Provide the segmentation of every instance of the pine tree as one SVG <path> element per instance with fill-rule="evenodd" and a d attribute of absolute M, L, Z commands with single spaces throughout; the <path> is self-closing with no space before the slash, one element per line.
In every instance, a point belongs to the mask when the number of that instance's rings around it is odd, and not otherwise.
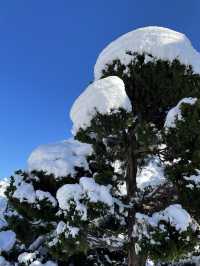
<path fill-rule="evenodd" d="M 73 131 L 75 140 L 70 142 L 70 154 L 59 148 L 53 160 L 49 160 L 50 149 L 46 150 L 45 156 L 41 160 L 41 152 L 44 148 L 39 150 L 40 156 L 38 168 L 36 153 L 32 158 L 32 168 L 27 171 L 19 171 L 11 178 L 6 193 L 8 201 L 8 207 L 4 214 L 7 222 L 1 231 L 12 230 L 16 236 L 16 240 L 11 249 L 1 252 L 5 259 L 13 265 L 17 262 L 19 266 L 30 265 L 56 265 L 93 266 L 113 265 L 144 266 L 149 258 L 159 265 L 173 265 L 189 264 L 187 257 L 198 254 L 198 248 L 200 232 L 199 198 L 200 188 L 200 156 L 199 152 L 200 140 L 200 75 L 195 73 L 191 65 L 186 65 L 176 58 L 172 60 L 162 59 L 148 53 L 140 53 L 129 50 L 125 52 L 129 59 L 128 64 L 119 58 L 110 61 L 102 68 L 99 79 L 90 85 L 74 104 L 71 114 L 74 124 Z M 164 180 L 155 185 L 150 184 L 142 187 L 137 184 L 142 175 L 140 174 L 152 164 L 163 172 Z M 177 262 L 185 258 L 185 262 Z M 39 264 L 34 264 L 37 260 Z"/>

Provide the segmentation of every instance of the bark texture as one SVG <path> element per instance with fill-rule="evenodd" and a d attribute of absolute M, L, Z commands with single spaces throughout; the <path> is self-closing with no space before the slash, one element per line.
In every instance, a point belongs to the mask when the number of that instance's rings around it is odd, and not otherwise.
<path fill-rule="evenodd" d="M 145 260 L 142 256 L 138 256 L 135 251 L 135 240 L 133 236 L 133 227 L 135 223 L 135 216 L 136 210 L 134 205 L 134 201 L 133 201 L 136 195 L 137 187 L 136 179 L 137 173 L 137 159 L 134 151 L 137 150 L 137 141 L 135 137 L 134 130 L 134 128 L 131 128 L 128 133 L 128 137 L 127 156 L 127 165 L 126 178 L 127 192 L 128 200 L 131 206 L 129 210 L 128 217 L 128 236 L 129 240 L 128 261 L 128 266 L 144 266 L 145 264 Z"/>

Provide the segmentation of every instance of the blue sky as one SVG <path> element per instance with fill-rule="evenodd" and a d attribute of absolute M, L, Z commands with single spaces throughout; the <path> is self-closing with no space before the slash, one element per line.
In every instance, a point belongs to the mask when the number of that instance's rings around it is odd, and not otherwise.
<path fill-rule="evenodd" d="M 82 1 L 72 0 L 10 0 L 8 1 L 0 1 L 0 177 L 9 176 L 14 170 L 25 167 L 27 158 L 31 151 L 40 144 L 52 142 L 68 138 L 70 134 L 71 123 L 69 117 L 69 110 L 74 100 L 93 78 L 93 67 L 100 51 L 111 41 L 120 35 L 136 28 L 151 25 L 155 25 L 167 27 L 183 32 L 189 37 L 196 49 L 200 51 L 200 34 L 199 30 L 200 20 L 200 0 L 176 0 L 170 1 L 150 0 L 86 0 Z"/>

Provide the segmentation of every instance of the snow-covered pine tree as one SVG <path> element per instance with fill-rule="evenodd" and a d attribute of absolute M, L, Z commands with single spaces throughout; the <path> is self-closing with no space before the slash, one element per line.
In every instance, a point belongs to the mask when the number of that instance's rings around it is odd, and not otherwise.
<path fill-rule="evenodd" d="M 200 173 L 199 139 L 200 119 L 200 56 L 192 47 L 189 41 L 184 35 L 171 30 L 157 27 L 147 27 L 126 34 L 109 45 L 100 55 L 95 66 L 95 80 L 74 103 L 71 112 L 74 139 L 50 145 L 44 145 L 35 150 L 29 158 L 27 171 L 19 171 L 12 177 L 6 191 L 8 207 L 4 203 L 3 222 L 0 228 L 0 247 L 1 251 L 0 264 L 8 266 L 13 265 L 25 266 L 84 265 L 92 266 L 115 265 L 144 266 L 150 259 L 159 265 L 189 263 L 187 258 L 198 252 L 199 236 L 199 213 Z M 176 262 L 181 258 L 185 258 L 184 262 Z"/>

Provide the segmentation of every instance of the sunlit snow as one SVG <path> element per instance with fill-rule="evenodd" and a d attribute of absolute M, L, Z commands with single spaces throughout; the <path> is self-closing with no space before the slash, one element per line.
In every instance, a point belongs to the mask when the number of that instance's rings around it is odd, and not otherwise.
<path fill-rule="evenodd" d="M 193 48 L 189 39 L 183 34 L 167 28 L 152 26 L 140 28 L 127 33 L 121 36 L 109 44 L 100 54 L 97 60 L 94 70 L 94 76 L 97 81 L 102 75 L 102 70 L 106 68 L 106 64 L 112 63 L 112 61 L 116 59 L 120 59 L 121 63 L 127 65 L 131 61 L 132 57 L 126 54 L 127 51 L 141 53 L 145 52 L 150 54 L 157 58 L 163 59 L 171 61 L 176 58 L 180 60 L 184 64 L 188 65 L 192 65 L 195 72 L 200 72 L 200 54 Z"/>
<path fill-rule="evenodd" d="M 63 177 L 71 174 L 72 176 L 75 172 L 75 167 L 83 167 L 84 169 L 88 169 L 87 161 L 86 160 L 86 156 L 92 152 L 91 146 L 88 144 L 84 144 L 72 139 L 67 140 L 51 144 L 42 145 L 35 149 L 31 154 L 28 160 L 28 167 L 29 171 L 36 170 L 40 171 L 42 170 L 49 174 L 53 174 L 57 177 Z"/>
<path fill-rule="evenodd" d="M 181 106 L 183 103 L 192 105 L 196 103 L 197 99 L 198 98 L 194 98 L 190 97 L 188 98 L 184 98 L 180 101 L 179 102 L 177 105 L 170 110 L 169 111 L 166 117 L 166 118 L 164 126 L 166 128 L 171 128 L 175 127 L 176 120 L 182 120 L 181 107 Z"/>
<path fill-rule="evenodd" d="M 109 114 L 112 110 L 116 110 L 122 108 L 128 111 L 131 111 L 131 104 L 127 95 L 126 95 L 124 82 L 119 78 L 115 76 L 109 76 L 109 77 L 99 80 L 93 83 L 86 88 L 83 92 L 75 101 L 71 109 L 70 116 L 73 123 L 73 129 L 72 131 L 74 135 L 81 128 L 85 129 L 86 127 L 90 126 L 90 123 L 96 112 L 97 111 L 102 114 Z"/>

